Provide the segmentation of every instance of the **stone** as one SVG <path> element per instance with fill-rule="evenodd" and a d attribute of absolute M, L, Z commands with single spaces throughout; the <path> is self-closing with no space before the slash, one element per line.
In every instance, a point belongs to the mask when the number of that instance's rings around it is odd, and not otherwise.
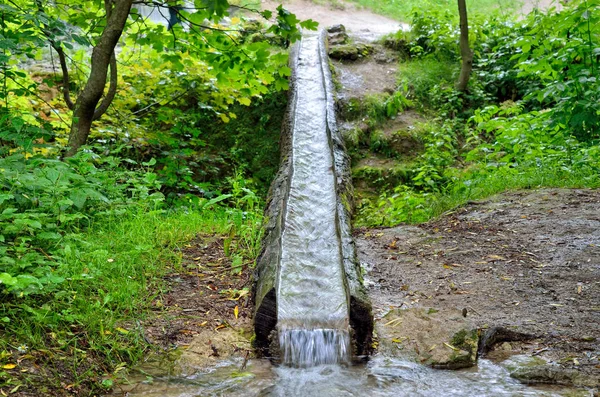
<path fill-rule="evenodd" d="M 469 319 L 463 317 L 461 310 L 438 310 L 431 308 L 412 308 L 410 309 L 395 309 L 387 313 L 377 324 L 380 348 L 387 354 L 411 358 L 422 364 L 441 369 L 457 369 L 470 367 L 476 364 L 477 356 L 478 332 Z"/>
<path fill-rule="evenodd" d="M 344 25 L 338 24 L 327 28 L 327 32 L 328 42 L 330 46 L 345 44 L 348 42 L 349 38 Z"/>
<path fill-rule="evenodd" d="M 340 45 L 345 44 L 347 43 L 349 39 L 348 35 L 344 32 L 339 32 L 337 33 L 332 33 L 328 35 L 328 41 L 329 45 Z"/>
<path fill-rule="evenodd" d="M 591 388 L 600 386 L 600 379 L 588 375 L 576 370 L 563 368 L 553 365 L 536 365 L 534 366 L 520 367 L 510 373 L 511 377 L 518 380 L 523 383 L 528 384 L 548 384 L 571 385 L 579 387 L 589 387 Z"/>
<path fill-rule="evenodd" d="M 374 49 L 372 45 L 361 43 L 356 43 L 354 44 L 348 44 L 333 46 L 329 49 L 329 56 L 334 59 L 341 60 L 357 60 L 368 56 L 372 54 Z"/>
<path fill-rule="evenodd" d="M 346 31 L 345 26 L 341 24 L 336 24 L 338 25 L 334 25 L 327 28 L 327 32 L 330 33 L 339 33 L 341 32 L 346 33 Z"/>

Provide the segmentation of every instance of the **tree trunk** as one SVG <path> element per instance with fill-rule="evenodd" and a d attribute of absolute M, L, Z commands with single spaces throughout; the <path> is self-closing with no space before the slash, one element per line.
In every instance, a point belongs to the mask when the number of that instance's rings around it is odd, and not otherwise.
<path fill-rule="evenodd" d="M 107 24 L 92 52 L 91 65 L 91 73 L 83 90 L 78 96 L 74 106 L 73 117 L 69 139 L 69 148 L 64 157 L 69 157 L 75 154 L 81 146 L 85 144 L 89 135 L 92 121 L 98 118 L 106 109 L 110 103 L 109 98 L 115 94 L 112 90 L 112 82 L 116 80 L 116 61 L 114 57 L 114 50 L 122 33 L 134 0 L 106 0 L 107 10 Z M 104 92 L 109 66 L 111 70 L 111 90 L 97 111 L 96 107 Z"/>
<path fill-rule="evenodd" d="M 460 75 L 456 85 L 456 89 L 462 92 L 466 91 L 472 69 L 473 57 L 473 53 L 469 46 L 469 40 L 468 25 L 467 10 L 465 0 L 458 0 L 458 5 L 460 21 L 460 47 L 462 63 Z"/>

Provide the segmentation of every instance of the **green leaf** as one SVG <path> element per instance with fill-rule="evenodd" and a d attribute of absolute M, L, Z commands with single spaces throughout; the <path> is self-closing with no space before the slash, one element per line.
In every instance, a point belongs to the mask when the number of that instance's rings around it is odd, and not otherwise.
<path fill-rule="evenodd" d="M 300 26 L 308 30 L 317 30 L 319 23 L 311 19 L 309 19 L 300 22 Z"/>
<path fill-rule="evenodd" d="M 15 197 L 11 194 L 0 194 L 0 205 L 5 201 L 9 200 L 14 198 Z"/>
<path fill-rule="evenodd" d="M 7 273 L 0 273 L 0 284 L 8 285 L 9 286 L 14 286 L 16 283 L 17 285 L 18 280 Z"/>
<path fill-rule="evenodd" d="M 233 196 L 232 194 L 223 194 L 225 195 L 221 195 L 208 201 L 202 206 L 202 209 L 207 208 L 215 204 L 225 200 Z"/>
<path fill-rule="evenodd" d="M 75 189 L 71 194 L 70 198 L 73 203 L 78 209 L 82 209 L 88 196 L 86 191 L 82 189 Z"/>
<path fill-rule="evenodd" d="M 37 234 L 37 238 L 44 240 L 58 240 L 62 238 L 62 237 L 60 234 L 52 232 L 42 232 Z"/>
<path fill-rule="evenodd" d="M 242 98 L 238 98 L 238 102 L 243 105 L 248 106 L 251 104 L 251 100 L 249 98 L 245 97 L 240 97 Z"/>

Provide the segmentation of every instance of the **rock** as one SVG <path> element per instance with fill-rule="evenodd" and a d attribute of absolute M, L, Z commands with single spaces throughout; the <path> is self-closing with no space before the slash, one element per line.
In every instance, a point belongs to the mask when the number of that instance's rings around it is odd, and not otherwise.
<path fill-rule="evenodd" d="M 349 39 L 348 35 L 344 32 L 340 32 L 338 33 L 333 33 L 328 35 L 328 41 L 329 45 L 340 45 L 345 44 L 347 43 Z"/>
<path fill-rule="evenodd" d="M 373 46 L 368 44 L 360 43 L 350 44 L 340 45 L 334 46 L 329 49 L 329 56 L 334 59 L 341 60 L 356 60 L 360 58 L 366 57 L 373 53 Z"/>
<path fill-rule="evenodd" d="M 481 356 L 484 356 L 488 352 L 493 349 L 496 344 L 507 342 L 525 341 L 535 339 L 535 335 L 520 332 L 515 330 L 511 330 L 503 327 L 493 327 L 488 329 L 487 329 L 481 337 L 478 349 Z"/>
<path fill-rule="evenodd" d="M 510 373 L 511 377 L 518 380 L 523 383 L 528 384 L 548 384 L 571 385 L 582 387 L 596 387 L 600 386 L 600 379 L 597 377 L 590 376 L 576 370 L 562 368 L 558 366 L 550 365 L 534 365 L 536 366 L 520 367 Z"/>
<path fill-rule="evenodd" d="M 338 25 L 334 25 L 327 28 L 327 32 L 331 34 L 332 33 L 339 33 L 341 32 L 346 33 L 346 31 L 345 26 L 341 24 L 336 24 Z"/>
<path fill-rule="evenodd" d="M 388 36 L 383 41 L 383 45 L 388 48 L 397 51 L 408 54 L 410 53 L 410 50 L 408 42 L 405 38 L 401 38 L 394 36 Z"/>
<path fill-rule="evenodd" d="M 338 24 L 327 28 L 328 35 L 328 42 L 330 46 L 345 44 L 348 42 L 349 38 L 346 32 L 344 25 Z"/>
<path fill-rule="evenodd" d="M 387 354 L 412 357 L 421 363 L 435 368 L 452 369 L 468 368 L 476 364 L 477 355 L 478 333 L 469 319 L 463 317 L 461 310 L 441 310 L 417 308 L 403 310 L 399 309 L 390 311 L 378 322 L 377 329 L 380 340 L 380 347 Z"/>

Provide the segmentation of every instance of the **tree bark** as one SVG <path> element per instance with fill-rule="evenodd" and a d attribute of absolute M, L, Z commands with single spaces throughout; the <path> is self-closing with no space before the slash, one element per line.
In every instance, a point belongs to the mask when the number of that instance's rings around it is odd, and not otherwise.
<path fill-rule="evenodd" d="M 463 92 L 467 90 L 469 80 L 472 69 L 473 57 L 473 53 L 470 48 L 469 43 L 467 9 L 465 0 L 458 0 L 458 5 L 460 21 L 460 49 L 462 62 L 460 75 L 456 85 L 456 90 Z"/>
<path fill-rule="evenodd" d="M 107 24 L 92 52 L 91 67 L 91 72 L 84 88 L 78 96 L 74 106 L 73 117 L 69 139 L 69 148 L 64 157 L 69 157 L 75 154 L 81 146 L 85 144 L 89 135 L 92 121 L 98 118 L 108 107 L 116 90 L 116 62 L 114 50 L 123 31 L 132 6 L 133 0 L 107 0 Z M 111 87 L 107 96 L 98 109 L 96 107 L 104 92 L 109 66 L 111 70 Z"/>

